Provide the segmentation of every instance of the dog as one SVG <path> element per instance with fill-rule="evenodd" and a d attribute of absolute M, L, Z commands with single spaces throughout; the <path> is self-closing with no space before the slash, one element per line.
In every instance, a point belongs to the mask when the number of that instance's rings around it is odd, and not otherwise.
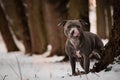
<path fill-rule="evenodd" d="M 72 70 L 72 75 L 76 75 L 80 74 L 76 72 L 75 69 L 76 65 L 76 61 L 79 61 L 81 65 L 84 70 L 83 74 L 84 72 L 84 74 L 88 74 L 90 70 L 89 68 L 90 62 L 90 56 L 93 55 L 93 51 L 98 51 L 98 52 L 103 48 L 103 44 L 101 40 L 96 34 L 89 32 L 83 30 L 83 28 L 88 24 L 84 21 L 80 19 L 81 20 L 64 20 L 59 23 L 58 26 L 63 27 L 64 27 L 64 33 L 67 38 L 65 46 L 65 50 L 67 55 L 68 55 L 70 62 Z M 100 52 L 99 54 L 99 59 L 100 57 Z"/>

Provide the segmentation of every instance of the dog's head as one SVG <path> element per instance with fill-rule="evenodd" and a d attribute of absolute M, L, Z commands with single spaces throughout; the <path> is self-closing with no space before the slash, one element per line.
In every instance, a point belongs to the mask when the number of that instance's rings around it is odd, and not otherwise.
<path fill-rule="evenodd" d="M 73 38 L 80 37 L 81 36 L 83 32 L 83 28 L 86 23 L 87 22 L 85 22 L 82 20 L 65 20 L 61 21 L 58 25 L 58 26 L 64 27 L 64 34 L 67 35 L 65 36 L 69 38 Z"/>

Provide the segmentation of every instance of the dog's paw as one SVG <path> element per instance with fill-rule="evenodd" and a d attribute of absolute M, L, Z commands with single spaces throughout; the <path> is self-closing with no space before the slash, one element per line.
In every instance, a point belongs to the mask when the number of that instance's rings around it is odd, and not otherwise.
<path fill-rule="evenodd" d="M 80 75 L 80 72 L 78 72 L 74 73 L 71 75 L 76 76 Z"/>
<path fill-rule="evenodd" d="M 76 76 L 81 75 L 81 73 L 77 68 L 77 72 L 76 72 L 71 75 Z"/>
<path fill-rule="evenodd" d="M 83 71 L 80 72 L 81 75 L 85 74 L 87 74 Z"/>

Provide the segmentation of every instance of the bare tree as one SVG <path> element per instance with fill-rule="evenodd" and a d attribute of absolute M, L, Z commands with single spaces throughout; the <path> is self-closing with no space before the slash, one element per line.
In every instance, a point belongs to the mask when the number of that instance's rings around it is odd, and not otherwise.
<path fill-rule="evenodd" d="M 23 0 L 24 3 L 26 7 L 26 13 L 28 20 L 29 29 L 31 37 L 32 48 L 32 52 L 38 54 L 40 54 L 46 51 L 46 48 L 48 43 L 47 42 L 46 33 L 44 25 L 44 21 L 42 9 L 42 0 Z"/>
<path fill-rule="evenodd" d="M 44 10 L 43 8 L 44 12 L 44 15 L 46 27 L 47 35 L 49 44 L 53 45 L 52 46 L 52 51 L 50 55 L 51 56 L 55 54 L 60 55 L 61 55 L 65 54 L 64 50 L 65 38 L 62 31 L 57 25 L 62 19 L 66 19 L 67 11 L 66 4 L 67 6 L 68 0 L 44 0 Z"/>
<path fill-rule="evenodd" d="M 70 0 L 69 3 L 69 19 L 82 19 L 88 23 L 84 29 L 86 31 L 90 31 L 90 27 L 89 16 L 89 0 Z"/>
<path fill-rule="evenodd" d="M 97 34 L 102 38 L 106 38 L 106 24 L 105 21 L 106 23 L 105 18 L 105 10 L 104 12 L 105 4 L 104 5 L 103 0 L 97 0 L 96 2 L 97 6 L 96 7 L 97 21 Z"/>
<path fill-rule="evenodd" d="M 103 0 L 96 0 L 96 4 L 97 4 L 96 8 L 97 20 L 97 34 L 102 38 L 108 38 L 109 36 L 109 30 L 111 29 L 112 23 L 111 10 L 111 4 L 110 0 L 104 0 L 104 2 L 103 4 Z"/>
<path fill-rule="evenodd" d="M 102 50 L 103 55 L 102 59 L 97 63 L 94 65 L 97 67 L 94 67 L 94 71 L 98 72 L 106 68 L 109 64 L 113 62 L 115 57 L 118 57 L 116 56 L 120 55 L 120 7 L 119 9 L 120 4 L 120 0 L 114 0 L 113 3 L 113 23 L 114 23 L 112 27 L 110 34 L 109 32 L 110 38 L 109 36 L 109 41 L 105 46 L 103 52 Z"/>
<path fill-rule="evenodd" d="M 113 24 L 112 19 L 113 21 L 112 14 L 112 0 L 105 0 L 105 11 L 106 17 L 105 15 L 106 19 L 106 29 L 107 27 L 106 31 L 107 29 L 106 34 L 107 39 L 109 36 L 109 31 L 111 31 L 112 25 Z"/>
<path fill-rule="evenodd" d="M 12 29 L 14 33 L 18 40 L 19 38 L 20 40 L 21 36 L 20 34 L 21 34 L 18 28 L 19 27 L 15 27 L 20 25 L 21 27 L 20 20 L 21 19 L 19 19 L 16 11 L 15 0 L 9 0 L 11 1 L 5 0 L 1 0 L 5 9 L 5 13 L 9 16 L 10 20 L 9 21 Z"/>
<path fill-rule="evenodd" d="M 31 53 L 32 52 L 31 47 L 31 43 L 29 31 L 27 20 L 27 18 L 25 14 L 25 9 L 23 5 L 22 0 L 9 0 L 11 1 L 6 0 L 2 0 L 2 1 L 4 5 L 6 14 L 8 14 L 8 15 L 12 21 L 13 22 L 10 22 L 11 25 L 13 30 L 16 35 L 17 36 L 22 40 L 25 48 L 25 53 Z"/>
<path fill-rule="evenodd" d="M 25 53 L 28 54 L 32 55 L 32 49 L 31 42 L 31 38 L 29 29 L 28 25 L 27 18 L 25 11 L 25 7 L 22 0 L 16 0 L 18 1 L 15 0 L 16 11 L 19 19 L 20 21 L 20 23 L 18 25 L 18 29 L 19 29 L 21 34 L 21 38 L 25 47 Z M 17 17 L 17 16 L 16 15 L 16 17 Z M 21 26 L 20 27 L 20 25 L 21 25 Z"/>
<path fill-rule="evenodd" d="M 6 15 L 2 6 L 1 0 L 0 2 L 0 31 L 2 35 L 4 41 L 8 51 L 18 51 L 19 50 L 14 41 L 13 38 L 12 34 L 10 30 L 10 26 L 7 18 L 6 19 Z"/>

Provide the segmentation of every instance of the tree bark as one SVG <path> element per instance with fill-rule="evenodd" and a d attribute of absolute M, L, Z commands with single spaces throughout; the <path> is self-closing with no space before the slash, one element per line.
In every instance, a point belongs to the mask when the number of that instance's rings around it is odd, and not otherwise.
<path fill-rule="evenodd" d="M 113 24 L 112 20 L 112 16 L 111 11 L 112 6 L 111 2 L 112 4 L 111 0 L 105 0 L 105 7 L 106 19 L 106 29 L 107 27 L 106 32 L 106 38 L 109 38 L 109 31 L 111 31 L 112 25 Z"/>
<path fill-rule="evenodd" d="M 12 33 L 11 33 L 8 21 L 6 17 L 6 13 L 5 15 L 2 5 L 1 4 L 3 3 L 0 3 L 0 31 L 2 35 L 4 41 L 7 48 L 8 52 L 13 51 L 19 51 L 19 50 L 15 43 L 13 39 Z"/>
<path fill-rule="evenodd" d="M 63 33 L 63 30 L 58 27 L 57 25 L 62 19 L 66 19 L 67 11 L 66 5 L 67 5 L 68 0 L 44 0 L 44 15 L 46 27 L 48 40 L 49 44 L 53 45 L 52 46 L 52 50 L 50 55 L 48 56 L 52 56 L 56 54 L 57 55 L 63 55 L 63 54 L 65 55 L 64 47 L 65 41 L 65 37 Z"/>
<path fill-rule="evenodd" d="M 90 27 L 89 16 L 89 1 L 87 0 L 70 0 L 69 3 L 69 19 L 80 19 L 78 18 L 82 19 L 88 23 L 88 25 L 85 25 L 87 26 L 83 29 L 86 31 L 90 31 Z"/>
<path fill-rule="evenodd" d="M 112 27 L 111 32 L 108 34 L 110 34 L 109 41 L 105 46 L 103 52 L 104 56 L 102 58 L 99 62 L 94 65 L 97 67 L 94 67 L 94 71 L 98 72 L 106 68 L 109 64 L 113 62 L 115 57 L 118 57 L 116 56 L 120 55 L 120 7 L 119 9 L 120 4 L 120 0 L 117 0 L 113 1 L 113 23 L 114 23 Z"/>
<path fill-rule="evenodd" d="M 25 10 L 25 7 L 22 0 L 16 0 L 18 1 L 14 0 L 16 1 L 15 4 L 16 2 L 15 6 L 16 4 L 16 9 L 18 16 L 18 17 L 20 20 L 20 24 L 18 26 L 19 28 L 18 29 L 20 30 L 21 34 L 21 38 L 23 42 L 25 49 L 25 53 L 28 54 L 32 55 L 32 51 L 31 38 L 29 29 L 28 25 L 27 18 Z M 21 23 L 21 27 L 20 25 Z"/>
<path fill-rule="evenodd" d="M 16 37 L 16 38 L 20 40 L 21 39 L 21 35 L 19 34 L 21 34 L 18 28 L 18 27 L 15 26 L 21 25 L 20 22 L 20 20 L 17 15 L 15 3 L 15 0 L 9 0 L 11 1 L 5 0 L 1 0 L 3 4 L 5 9 L 5 13 L 9 16 L 10 20 L 9 21 L 12 29 Z"/>
<path fill-rule="evenodd" d="M 29 31 L 28 27 L 27 18 L 25 14 L 25 9 L 23 5 L 22 0 L 9 0 L 11 1 L 7 0 L 3 0 L 3 5 L 4 3 L 5 10 L 9 17 L 12 21 L 11 23 L 10 23 L 14 32 L 23 42 L 25 49 L 25 53 L 30 53 L 30 55 L 32 51 L 31 48 L 31 44 Z"/>
<path fill-rule="evenodd" d="M 106 38 L 106 25 L 105 12 L 105 3 L 104 5 L 103 0 L 96 0 L 96 4 L 97 4 L 96 8 L 97 20 L 97 34 L 102 38 Z"/>
<path fill-rule="evenodd" d="M 42 0 L 23 0 L 24 2 L 25 5 L 26 3 L 26 13 L 28 17 L 28 21 L 31 38 L 32 46 L 32 52 L 36 54 L 41 54 L 46 51 L 47 45 L 48 44 L 47 41 L 45 28 L 44 23 L 44 21 L 42 9 Z"/>

